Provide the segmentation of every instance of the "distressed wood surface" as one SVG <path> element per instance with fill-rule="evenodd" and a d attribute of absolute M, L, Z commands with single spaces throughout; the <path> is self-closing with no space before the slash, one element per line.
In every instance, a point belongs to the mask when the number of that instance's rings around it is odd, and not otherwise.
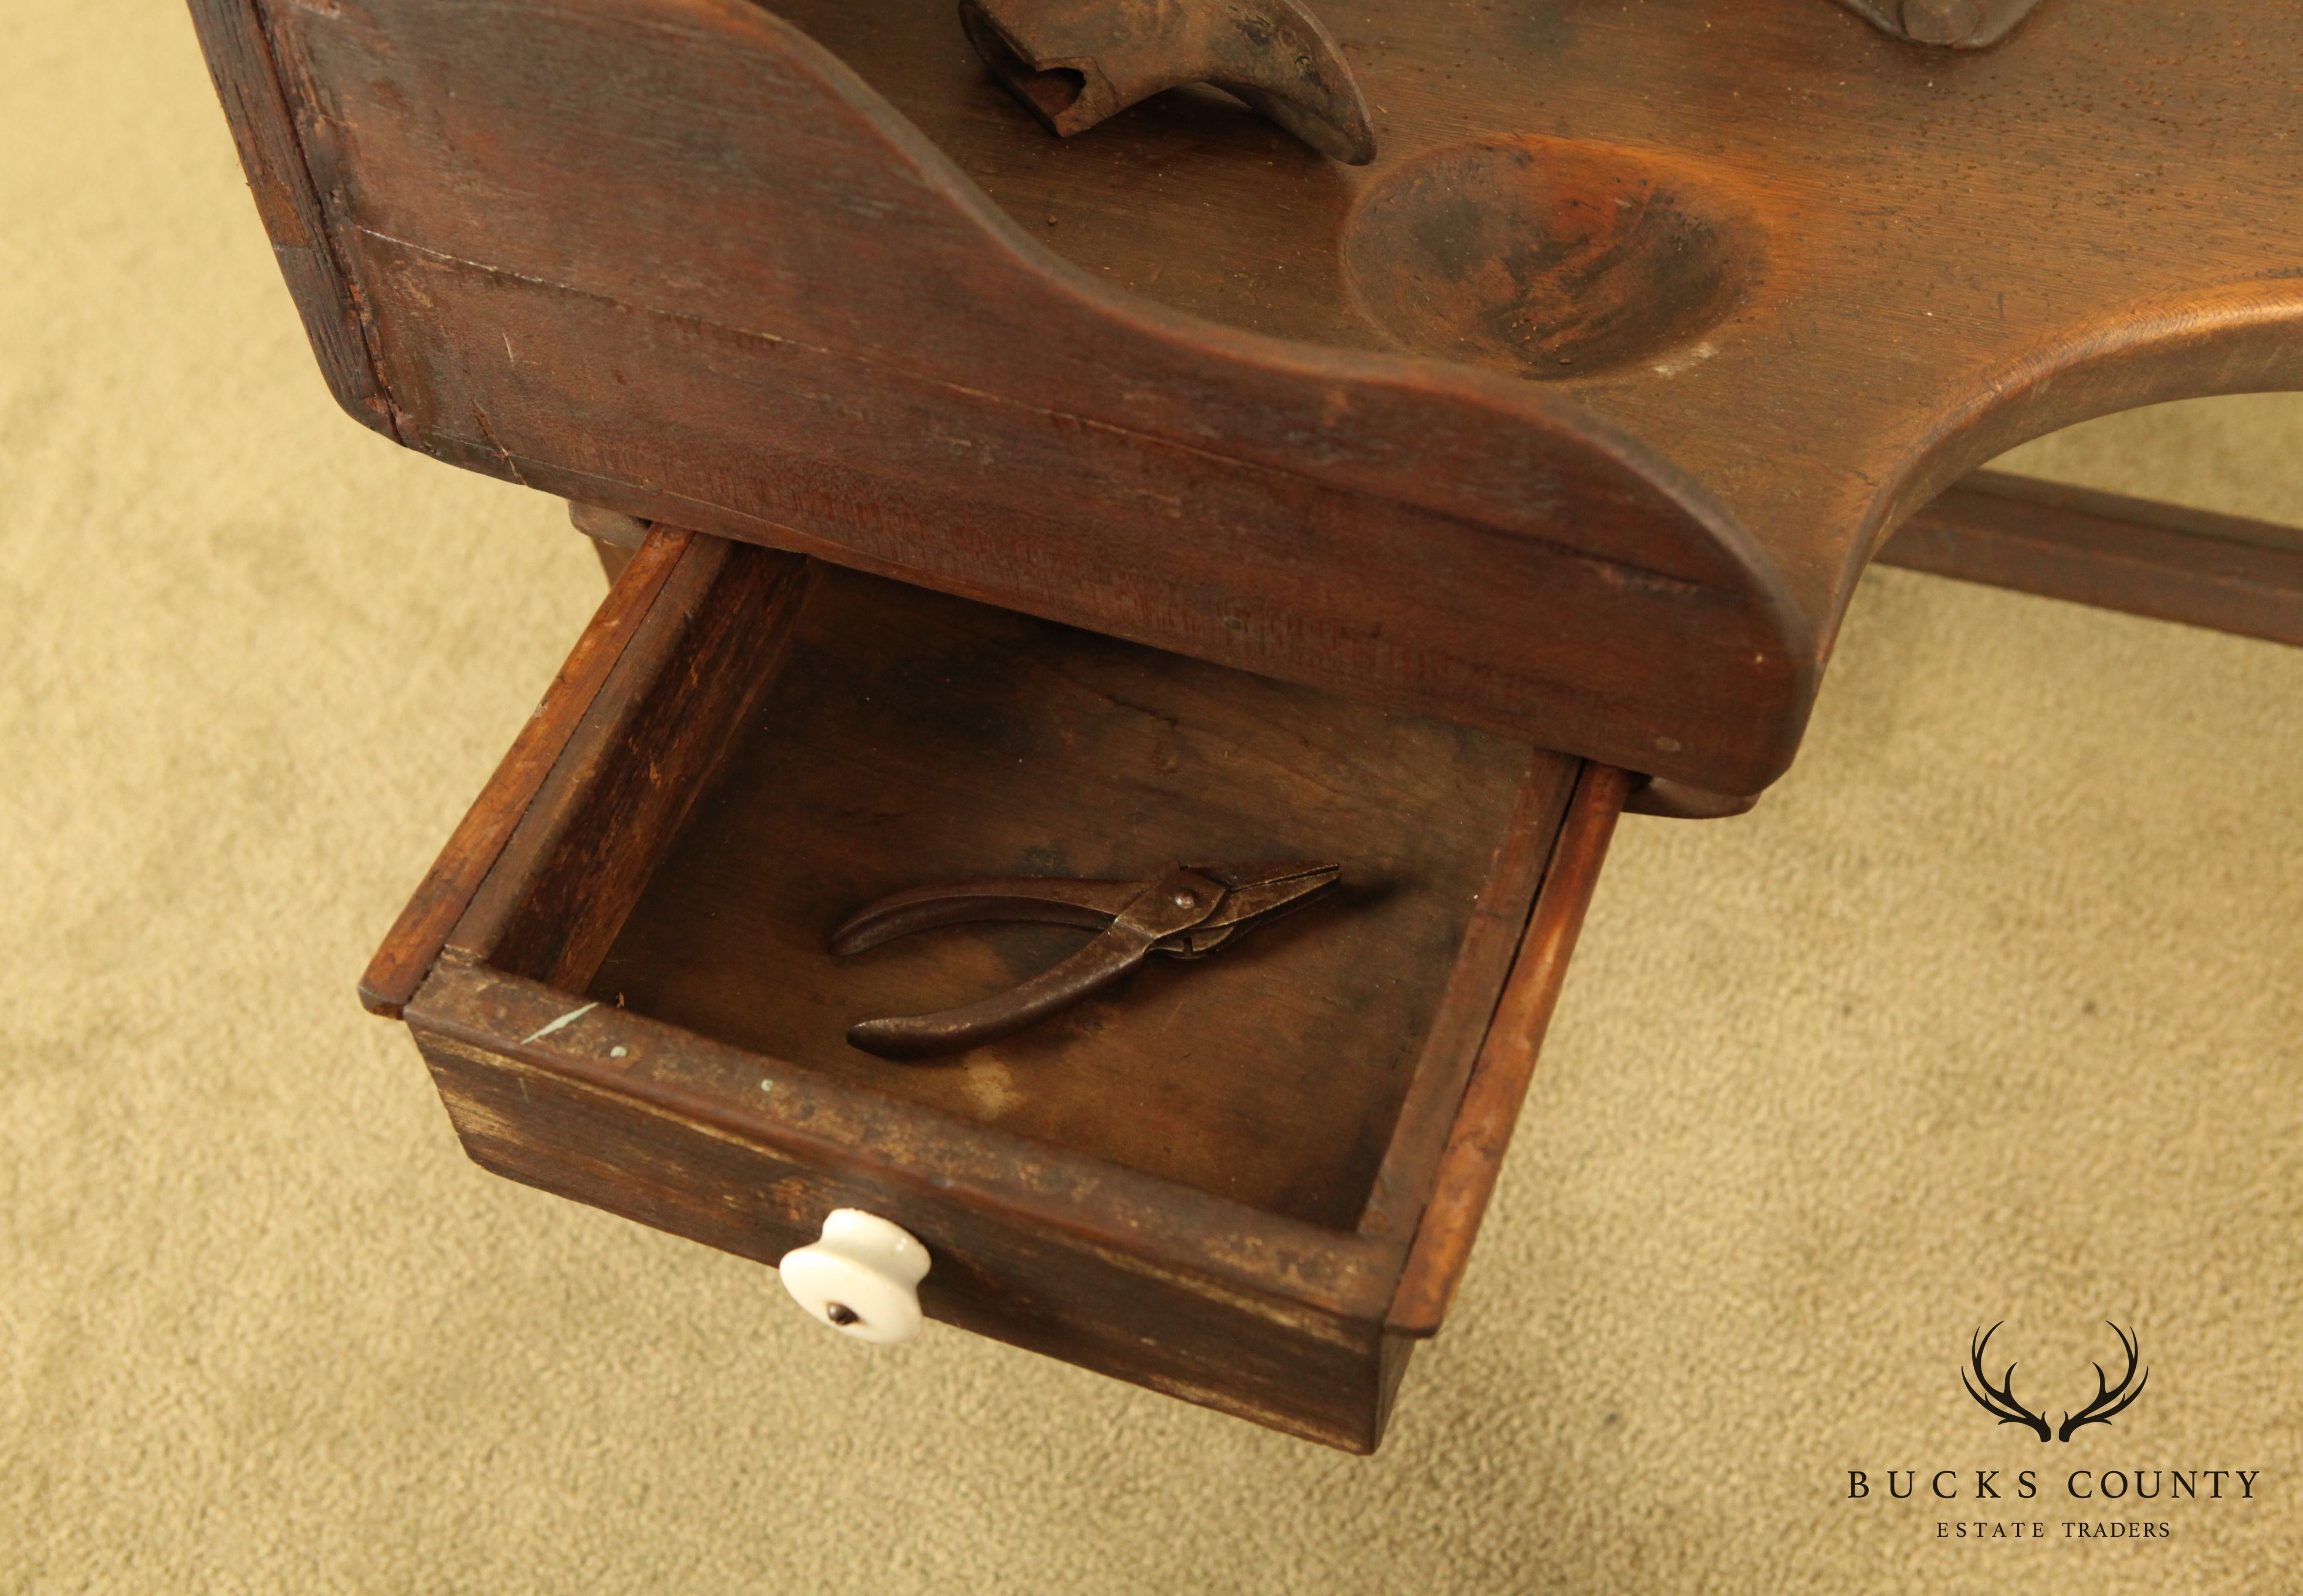
<path fill-rule="evenodd" d="M 1321 8 L 1374 107 L 1381 153 L 1364 169 L 1328 163 L 1244 108 L 1204 91 L 1157 96 L 1072 140 L 1050 139 L 974 59 L 947 0 L 783 0 L 780 19 L 740 0 L 260 0 L 288 108 L 234 101 L 258 190 L 296 146 L 401 437 L 444 459 L 625 511 L 783 546 L 1227 663 L 1509 731 L 1717 796 L 1755 793 L 1789 762 L 1855 578 L 1894 526 L 1966 469 L 2015 442 L 2089 415 L 2188 394 L 2303 386 L 2303 167 L 2291 112 L 2303 20 L 2291 7 L 2053 3 L 1995 50 L 1935 52 L 1800 0 L 1441 7 L 1340 0 Z M 316 341 L 343 319 L 344 297 L 299 283 Z M 269 205 L 276 240 L 305 224 Z"/>
<path fill-rule="evenodd" d="M 740 733 L 789 638 L 788 621 L 806 587 L 805 558 L 699 536 L 688 543 L 546 777 L 536 789 L 499 864 L 455 928 L 451 944 L 483 952 L 506 970 L 574 990 L 587 981 Z"/>
<path fill-rule="evenodd" d="M 414 992 L 528 810 L 666 582 L 690 546 L 690 534 L 665 528 L 652 536 L 610 592 L 473 806 L 467 814 L 372 959 L 359 985 L 362 1001 L 373 1013 L 395 1018 Z"/>
<path fill-rule="evenodd" d="M 2086 418 L 2165 399 L 2303 385 L 2303 9 L 2239 0 L 2049 0 L 1998 48 L 1945 52 L 1889 39 L 1855 16 L 1818 16 L 1819 0 L 1538 0 L 1482 7 L 1326 0 L 1318 7 L 1375 108 L 1379 158 L 1365 168 L 1330 163 L 1215 94 L 1161 96 L 1075 139 L 1048 139 L 982 70 L 936 0 L 779 0 L 777 9 L 838 54 L 1048 246 L 1119 289 L 1220 323 L 1329 346 L 1421 350 L 1505 368 L 1617 423 L 1684 469 L 1757 539 L 1826 646 L 1860 569 L 1893 527 L 1960 476 L 2017 443 Z M 1559 283 L 1537 264 L 1528 300 L 1487 301 L 1501 327 L 1467 314 L 1490 279 L 1481 259 L 1396 307 L 1396 281 L 1417 265 L 1412 241 L 1371 260 L 1365 244 L 1414 183 L 1453 177 L 1457 221 L 1431 235 L 1453 248 L 1559 245 L 1564 269 L 1593 275 L 1599 317 L 1534 313 Z M 1507 173 L 1488 188 L 1446 165 L 1502 143 L 1525 152 L 1543 186 L 1531 215 Z M 1680 262 L 1641 322 L 1624 291 L 1638 285 L 1597 247 Z M 1542 232 L 1550 207 L 1632 215 L 1619 226 Z"/>
<path fill-rule="evenodd" d="M 1450 982 L 1464 990 L 1446 1006 L 1426 1041 L 1424 1054 L 1405 1095 L 1396 1125 L 1358 1222 L 1362 1232 L 1405 1243 L 1414 1236 L 1432 1189 L 1436 1169 L 1446 1153 L 1467 1085 L 1496 1016 L 1496 994 L 1506 975 L 1517 981 L 1538 891 L 1543 887 L 1565 817 L 1586 767 L 1538 753 L 1529 765 L 1508 826 L 1498 846 L 1489 887 L 1478 896 Z"/>
<path fill-rule="evenodd" d="M 586 991 L 775 1058 L 1253 1205 L 1346 1231 L 1356 1226 L 1412 1081 L 1467 1070 L 1505 978 L 1576 763 L 1506 740 L 827 567 L 794 621 L 787 655 L 717 784 L 649 884 Z M 1202 961 L 1153 958 L 1119 990 L 946 1063 L 892 1067 L 844 1041 L 856 1020 L 930 1010 L 994 993 L 1057 962 L 1085 940 L 1076 929 L 1031 925 L 957 927 L 915 935 L 848 959 L 826 953 L 828 933 L 856 908 L 892 892 L 947 882 L 1041 874 L 1109 879 L 1154 875 L 1181 862 L 1246 863 L 1272 858 L 1329 859 L 1344 867 L 1338 893 Z M 1543 834 L 1542 851 L 1503 849 L 1517 828 Z M 1480 911 L 1490 900 L 1513 922 L 1499 937 Z"/>
<path fill-rule="evenodd" d="M 1402 1327 L 1387 1322 L 1404 1268 L 1437 1200 L 1465 1246 L 1475 1223 L 1445 1178 L 1506 993 L 1556 984 L 1555 923 L 1590 872 L 1556 860 L 1584 764 L 1515 742 L 743 545 L 657 531 L 618 588 L 648 595 L 637 622 L 604 619 L 626 638 L 406 1009 L 467 1148 L 490 1169 L 767 1262 L 806 1237 L 829 1207 L 853 1202 L 913 1229 L 938 1258 L 932 1314 L 1353 1450 L 1375 1446 L 1406 1360 Z M 852 1020 L 991 992 L 1059 958 L 1081 933 L 1050 926 L 951 926 L 841 961 L 824 944 L 848 910 L 892 889 L 991 874 L 1118 875 L 1188 860 L 1305 856 L 1337 858 L 1345 889 L 1202 962 L 1155 961 L 1122 987 L 1011 1039 L 930 1066 L 890 1064 L 845 1045 Z"/>
<path fill-rule="evenodd" d="M 1348 1450 L 1373 1450 L 1386 1398 L 1381 1314 L 1369 1311 L 1371 1248 L 1140 1178 L 839 1084 L 603 1006 L 560 1031 L 523 1043 L 569 1009 L 567 997 L 471 966 L 451 954 L 410 1008 L 410 1020 L 465 1148 L 483 1168 L 768 1264 L 815 1235 L 832 1207 L 858 1206 L 902 1224 L 927 1246 L 934 1264 L 920 1289 L 924 1311 L 947 1322 Z"/>
<path fill-rule="evenodd" d="M 1764 556 L 1656 452 L 1535 385 L 1467 365 L 1266 339 L 1121 293 L 1046 249 L 829 53 L 746 0 L 350 0 L 267 9 L 288 78 L 314 106 L 304 142 L 336 237 L 378 326 L 380 368 L 411 443 L 448 460 L 606 507 L 775 545 L 1219 662 L 1683 773 L 1757 786 L 1787 760 L 1808 693 L 1811 645 Z"/>
<path fill-rule="evenodd" d="M 1390 1329 L 1416 1337 L 1437 1333 L 1458 1285 L 1514 1132 L 1601 865 L 1630 790 L 1627 773 L 1610 766 L 1586 766 L 1560 832 L 1524 944 L 1461 1102 L 1388 1318 Z"/>
<path fill-rule="evenodd" d="M 399 435 L 356 296 L 342 268 L 279 75 L 257 0 L 189 0 L 195 27 L 259 214 L 283 276 L 299 306 L 316 361 L 338 403 L 363 425 L 398 439 Z"/>

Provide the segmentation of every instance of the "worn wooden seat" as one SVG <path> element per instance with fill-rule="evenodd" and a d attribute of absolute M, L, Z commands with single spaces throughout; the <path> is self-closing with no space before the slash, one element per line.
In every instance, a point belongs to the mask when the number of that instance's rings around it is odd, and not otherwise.
<path fill-rule="evenodd" d="M 202 0 L 197 5 L 266 215 L 338 396 L 366 422 L 450 460 L 640 515 L 780 545 L 1233 664 L 1484 724 L 1723 795 L 1754 793 L 1789 762 L 1854 578 L 1894 525 L 1970 466 L 2037 432 L 2155 399 L 2303 383 L 2292 87 L 2303 24 L 2277 13 L 2054 0 L 1995 50 L 1927 51 L 1809 0 L 1542 4 L 1468 13 L 1371 0 L 1325 8 L 1375 110 L 1379 158 L 1346 168 L 1209 95 L 1160 96 L 1075 140 L 1052 140 L 982 70 L 945 0 L 758 7 L 748 0 L 353 0 L 326 6 Z M 1599 268 L 1514 287 L 1497 261 L 1545 249 L 1591 257 Z M 1433 249 L 1470 251 L 1452 287 Z"/>

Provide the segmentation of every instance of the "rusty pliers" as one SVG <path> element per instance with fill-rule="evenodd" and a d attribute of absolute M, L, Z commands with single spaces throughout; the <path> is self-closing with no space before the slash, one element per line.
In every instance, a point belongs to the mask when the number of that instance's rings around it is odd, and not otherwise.
<path fill-rule="evenodd" d="M 1154 953 L 1198 959 L 1227 946 L 1254 925 L 1314 899 L 1338 883 L 1339 866 L 1295 862 L 1244 866 L 1182 866 L 1148 881 L 1013 878 L 915 890 L 881 899 L 851 916 L 831 936 L 831 951 L 852 955 L 918 931 L 970 922 L 1008 921 L 1081 926 L 1101 933 L 1067 958 L 1003 992 L 967 1004 L 924 1015 L 863 1020 L 847 1032 L 851 1046 L 890 1059 L 917 1059 L 951 1052 L 1010 1035 L 1113 984 Z"/>

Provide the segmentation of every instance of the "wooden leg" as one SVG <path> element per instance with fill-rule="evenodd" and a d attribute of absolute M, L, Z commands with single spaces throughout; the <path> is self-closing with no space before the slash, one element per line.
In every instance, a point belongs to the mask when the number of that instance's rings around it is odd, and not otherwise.
<path fill-rule="evenodd" d="M 2292 645 L 2303 645 L 2303 530 L 2000 473 L 1978 472 L 1947 490 L 1894 534 L 1877 557 L 1881 562 L 2019 591 Z"/>
<path fill-rule="evenodd" d="M 607 580 L 612 586 L 633 558 L 633 551 L 615 545 L 595 540 L 594 545 Z"/>
<path fill-rule="evenodd" d="M 571 525 L 592 539 L 609 584 L 613 585 L 647 536 L 651 523 L 612 511 L 569 501 L 569 505 Z"/>

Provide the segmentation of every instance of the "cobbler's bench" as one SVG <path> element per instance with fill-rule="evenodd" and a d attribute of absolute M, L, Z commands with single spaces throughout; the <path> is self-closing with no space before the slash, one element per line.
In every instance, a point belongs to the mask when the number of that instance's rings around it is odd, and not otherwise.
<path fill-rule="evenodd" d="M 1733 814 L 1789 764 L 1854 583 L 1873 557 L 2290 641 L 2303 640 L 2303 540 L 2277 529 L 1967 473 L 2009 445 L 2080 418 L 2167 398 L 2303 385 L 2303 12 L 2248 4 L 2050 0 L 1990 48 L 1936 49 L 1904 38 L 1981 11 L 1793 0 L 1320 0 L 1315 7 L 1366 97 L 1375 158 L 1346 166 L 1212 89 L 1166 92 L 1059 140 L 990 73 L 945 0 L 191 0 L 260 210 L 334 394 L 353 416 L 410 447 L 574 500 L 622 572 L 534 718 L 375 959 L 363 993 L 413 1028 L 468 1150 L 487 1167 L 769 1262 L 848 1206 L 891 1219 L 926 1248 L 929 1315 L 1346 1448 L 1373 1448 L 1413 1340 L 1436 1331 L 1463 1269 L 1617 813 Z M 1043 964 L 1077 935 L 1039 926 L 944 935 L 837 964 L 822 939 L 845 911 L 890 889 L 978 875 L 1135 875 L 1183 859 L 1339 857 L 1347 893 L 1188 975 L 1157 968 L 1039 1028 L 937 1067 L 889 1065 L 844 1045 L 848 1021 L 972 995 Z"/>

